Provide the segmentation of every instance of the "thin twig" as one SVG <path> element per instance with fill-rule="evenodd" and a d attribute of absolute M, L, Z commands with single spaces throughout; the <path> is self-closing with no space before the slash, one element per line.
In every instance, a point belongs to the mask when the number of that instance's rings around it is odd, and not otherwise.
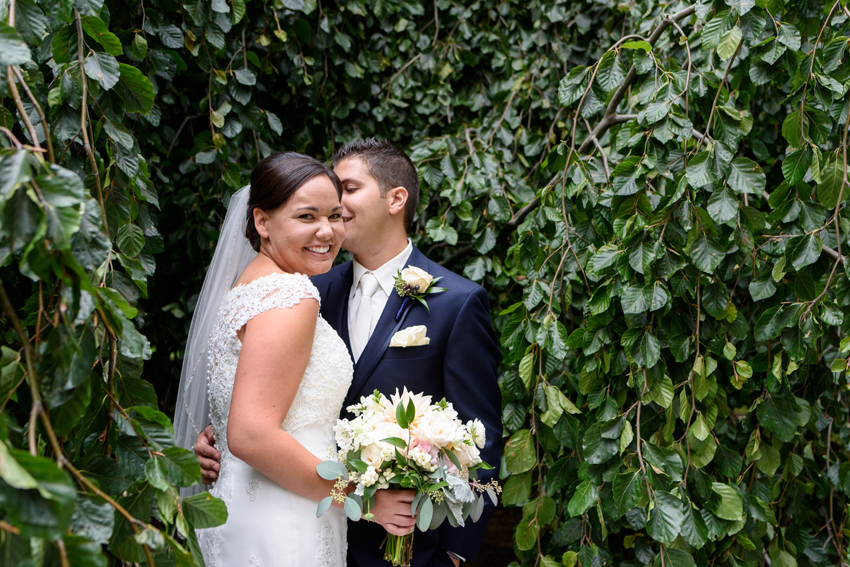
<path fill-rule="evenodd" d="M 632 65 L 623 82 L 616 90 L 610 101 L 602 119 L 579 147 L 579 153 L 586 153 L 592 144 L 592 137 L 599 139 L 613 124 L 612 119 L 616 114 L 617 107 L 622 100 L 637 76 L 636 68 Z M 697 6 L 693 5 L 674 14 L 665 17 L 646 40 L 653 47 L 663 33 L 670 25 L 694 14 Z"/>
<path fill-rule="evenodd" d="M 41 149 L 36 131 L 26 112 L 19 92 L 17 88 L 14 74 L 11 66 L 7 66 L 7 76 L 8 86 L 16 107 L 35 147 Z"/>
<path fill-rule="evenodd" d="M 386 87 L 388 90 L 387 94 L 386 99 L 388 99 L 390 95 L 389 89 L 396 78 L 405 71 L 405 70 L 422 56 L 422 53 L 419 53 L 411 59 L 398 71 L 392 76 L 388 82 Z"/>
<path fill-rule="evenodd" d="M 35 147 L 41 149 L 35 129 L 30 120 L 24 108 L 20 94 L 17 89 L 12 66 L 7 66 L 7 77 L 9 89 L 18 111 Z M 9 6 L 8 21 L 10 27 L 15 27 L 16 19 L 16 4 L 15 0 L 10 0 Z"/>
<path fill-rule="evenodd" d="M 91 144 L 86 126 L 88 119 L 88 91 L 86 74 L 83 70 L 84 58 L 84 38 L 80 15 L 79 11 L 75 10 L 74 15 L 77 31 L 77 53 L 82 85 L 81 109 L 80 121 L 83 138 L 84 149 L 89 159 L 95 183 L 96 194 L 101 210 L 102 218 L 107 238 L 110 238 L 108 224 L 97 162 Z"/>
<path fill-rule="evenodd" d="M 438 36 L 440 29 L 438 13 L 438 7 L 437 0 L 434 0 L 434 14 L 435 32 L 434 37 L 432 45 L 437 45 Z"/>
<path fill-rule="evenodd" d="M 0 520 L 0 530 L 9 532 L 19 536 L 20 533 L 20 529 L 4 521 Z"/>
<path fill-rule="evenodd" d="M 33 352 L 24 329 L 14 309 L 2 283 L 0 283 L 0 302 L 9 319 L 11 320 L 13 328 L 18 335 L 19 339 L 23 346 L 25 360 L 30 386 L 32 401 L 28 434 L 29 451 L 34 456 L 37 454 L 35 418 L 41 413 L 42 406 L 41 399 L 37 384 Z"/>
<path fill-rule="evenodd" d="M 70 567 L 67 555 L 67 551 L 63 540 L 64 539 L 60 538 L 56 540 L 57 550 L 59 551 L 60 563 L 61 567 Z"/>
<path fill-rule="evenodd" d="M 838 266 L 841 262 L 841 246 L 840 225 L 838 217 L 838 213 L 841 206 L 845 187 L 848 183 L 847 162 L 847 149 L 848 127 L 850 127 L 850 117 L 845 122 L 845 126 L 842 143 L 843 171 L 843 177 L 833 218 L 835 229 L 837 248 L 837 256 L 824 288 L 822 292 L 808 305 L 800 320 L 805 320 L 815 305 L 828 293 L 830 284 Z"/>
<path fill-rule="evenodd" d="M 39 414 L 45 432 L 59 467 L 67 469 L 81 485 L 107 502 L 117 511 L 127 519 L 135 533 L 139 533 L 137 525 L 147 528 L 156 529 L 133 517 L 130 513 L 107 494 L 92 484 L 67 458 L 64 453 L 50 421 L 45 411 L 39 410 Z M 34 365 L 32 348 L 22 326 L 21 322 L 13 308 L 3 285 L 0 282 L 0 302 L 20 340 L 25 354 L 33 403 L 37 401 L 41 406 L 41 397 L 38 387 L 39 380 Z M 143 545 L 150 567 L 155 567 L 147 545 Z"/>
<path fill-rule="evenodd" d="M 505 105 L 505 109 L 499 119 L 496 123 L 492 130 L 488 141 L 487 148 L 492 147 L 493 140 L 497 130 L 500 128 L 501 124 L 510 108 L 511 104 L 517 93 L 519 89 L 512 89 L 512 92 Z"/>
<path fill-rule="evenodd" d="M 44 131 L 45 135 L 49 159 L 51 163 L 55 163 L 55 156 L 48 124 L 46 117 L 41 106 L 29 87 L 19 69 L 14 66 L 10 66 L 20 82 L 22 87 L 35 108 L 39 116 L 41 125 Z"/>
<path fill-rule="evenodd" d="M 841 4 L 840 0 L 836 0 L 827 16 L 814 44 L 812 45 L 810 69 L 805 82 L 800 104 L 801 124 L 804 119 L 803 109 L 805 105 L 807 93 L 807 88 L 810 81 L 813 76 L 813 70 L 817 46 L 826 27 L 828 26 L 833 14 L 837 7 Z"/>
<path fill-rule="evenodd" d="M 707 122 L 706 129 L 703 134 L 703 138 L 699 140 L 694 153 L 698 152 L 703 141 L 708 137 L 714 113 L 716 109 L 719 97 L 726 82 L 730 71 L 743 44 L 743 40 L 740 41 L 737 48 L 730 60 L 723 78 L 717 90 L 710 112 Z"/>
<path fill-rule="evenodd" d="M 606 176 L 606 181 L 610 179 L 610 173 L 608 161 L 607 157 L 598 139 L 593 138 L 594 145 L 601 155 Z M 585 124 L 589 132 L 591 129 L 590 125 L 586 119 L 584 119 Z"/>
<path fill-rule="evenodd" d="M 168 150 L 166 154 L 166 158 L 168 158 L 182 131 L 188 121 L 195 119 L 202 115 L 197 114 L 190 116 L 186 116 L 181 123 L 172 140 L 169 146 Z"/>
<path fill-rule="evenodd" d="M 0 132 L 3 132 L 8 137 L 10 142 L 18 149 L 23 149 L 23 145 L 12 132 L 8 128 L 4 127 L 0 127 Z"/>

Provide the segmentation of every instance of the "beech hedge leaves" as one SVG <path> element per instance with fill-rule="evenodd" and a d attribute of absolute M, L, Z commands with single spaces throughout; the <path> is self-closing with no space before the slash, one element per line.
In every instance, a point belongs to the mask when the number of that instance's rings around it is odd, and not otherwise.
<path fill-rule="evenodd" d="M 1 9 L 0 266 L 3 325 L 0 343 L 0 562 L 19 565 L 203 564 L 192 530 L 225 522 L 225 505 L 205 494 L 180 499 L 175 487 L 196 483 L 199 472 L 193 453 L 173 446 L 171 423 L 183 342 L 226 203 L 260 157 L 280 148 L 326 157 L 348 139 L 377 134 L 405 146 L 419 169 L 423 195 L 412 238 L 428 255 L 486 287 L 503 350 L 504 504 L 523 510 L 513 541 L 519 565 L 836 565 L 847 560 L 850 425 L 847 412 L 850 287 L 846 216 L 850 15 L 846 2 L 722 0 L 700 3 L 520 1 L 462 3 L 348 0 L 326 7 L 312 0 L 250 1 L 17 0 Z"/>

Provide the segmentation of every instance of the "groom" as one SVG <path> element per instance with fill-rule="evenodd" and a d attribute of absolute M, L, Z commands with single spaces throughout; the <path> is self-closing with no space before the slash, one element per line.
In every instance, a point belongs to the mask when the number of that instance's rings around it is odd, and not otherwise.
<path fill-rule="evenodd" d="M 346 343 L 355 363 L 353 380 L 344 403 L 344 408 L 377 390 L 387 395 L 403 388 L 452 402 L 461 420 L 480 419 L 487 429 L 487 444 L 481 452 L 482 459 L 499 469 L 501 447 L 500 394 L 496 373 L 500 355 L 489 316 L 487 295 L 484 289 L 428 260 L 407 238 L 419 201 L 419 180 L 415 167 L 407 155 L 388 142 L 370 139 L 348 143 L 334 154 L 334 169 L 343 184 L 342 205 L 346 231 L 343 247 L 353 253 L 355 259 L 311 279 L 321 295 L 321 313 Z M 488 504 L 479 522 L 453 529 L 447 522 L 435 531 L 417 532 L 414 538 L 413 566 L 457 566 L 461 560 L 476 560 L 492 507 Z M 362 521 L 348 523 L 348 566 L 375 567 L 387 565 L 379 548 L 387 532 L 379 524 Z M 417 301 L 404 301 L 394 288 L 394 276 L 410 265 L 441 279 L 438 286 L 448 290 L 427 296 L 428 310 Z M 400 530 L 409 530 L 411 491 L 382 490 L 375 511 L 376 517 L 391 517 Z M 218 453 L 211 445 L 209 427 L 198 438 L 196 449 L 206 481 L 216 477 Z M 402 348 L 389 346 L 394 333 L 416 325 L 425 325 L 430 344 Z M 496 472 L 479 471 L 482 482 L 487 482 Z"/>

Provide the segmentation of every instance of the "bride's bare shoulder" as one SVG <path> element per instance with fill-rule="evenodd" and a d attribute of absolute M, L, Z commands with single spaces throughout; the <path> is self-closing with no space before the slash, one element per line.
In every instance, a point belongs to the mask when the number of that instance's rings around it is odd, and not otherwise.
<path fill-rule="evenodd" d="M 246 285 L 261 278 L 264 278 L 273 274 L 286 274 L 275 263 L 260 255 L 248 264 L 234 284 L 234 288 L 242 285 Z"/>

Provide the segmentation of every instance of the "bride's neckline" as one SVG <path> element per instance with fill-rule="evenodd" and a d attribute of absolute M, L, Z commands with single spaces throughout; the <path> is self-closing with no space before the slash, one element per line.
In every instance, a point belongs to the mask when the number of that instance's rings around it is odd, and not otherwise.
<path fill-rule="evenodd" d="M 235 286 L 228 291 L 228 294 L 232 293 L 242 288 L 246 288 L 249 286 L 251 286 L 257 282 L 270 278 L 275 277 L 298 276 L 298 277 L 307 278 L 307 276 L 298 272 L 274 272 L 254 279 L 246 283 L 242 283 Z"/>

